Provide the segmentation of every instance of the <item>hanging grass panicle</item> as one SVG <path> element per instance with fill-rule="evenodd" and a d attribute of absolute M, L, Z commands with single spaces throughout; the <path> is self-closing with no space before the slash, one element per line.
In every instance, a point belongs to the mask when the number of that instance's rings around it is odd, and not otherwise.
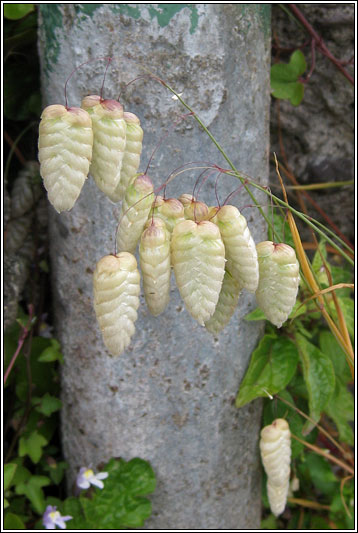
<path fill-rule="evenodd" d="M 91 118 L 87 112 L 80 108 L 67 108 L 62 105 L 50 105 L 43 110 L 39 127 L 38 154 L 40 165 L 40 171 L 50 202 L 56 210 L 60 212 L 72 209 L 80 193 L 88 174 L 92 155 L 93 135 Z"/>
<path fill-rule="evenodd" d="M 203 221 L 199 223 L 186 219 L 175 226 L 172 236 L 172 261 L 177 285 L 182 298 L 189 313 L 202 325 L 213 315 L 218 301 L 225 270 L 225 250 L 218 227 L 209 221 Z"/>
<path fill-rule="evenodd" d="M 270 507 L 272 512 L 276 517 L 284 511 L 286 504 L 289 486 L 291 451 L 291 437 L 288 422 L 283 419 L 276 419 L 272 424 L 265 427 L 261 430 L 260 448 L 263 465 L 267 475 L 267 491 Z"/>
<path fill-rule="evenodd" d="M 122 252 L 115 255 L 108 255 L 101 258 L 97 263 L 93 278 L 94 298 L 94 307 L 96 315 L 102 334 L 104 344 L 111 355 L 118 356 L 127 348 L 135 331 L 134 323 L 137 319 L 137 310 L 139 306 L 140 282 L 140 277 L 135 257 L 127 252 Z"/>
<path fill-rule="evenodd" d="M 156 217 L 151 217 L 146 224 L 145 229 L 142 234 L 139 249 L 140 266 L 142 274 L 144 294 L 146 303 L 151 314 L 157 316 L 163 312 L 169 302 L 170 292 L 170 276 L 171 272 L 170 257 L 170 235 L 167 229 L 164 221 Z"/>
<path fill-rule="evenodd" d="M 194 201 L 196 201 L 196 199 L 192 194 L 184 193 L 177 199 L 182 203 L 182 204 L 184 207 L 190 204 Z"/>
<path fill-rule="evenodd" d="M 92 119 L 93 135 L 93 154 L 90 171 L 99 189 L 107 195 L 112 201 L 116 201 L 117 196 L 115 192 L 120 181 L 122 162 L 125 150 L 126 140 L 126 123 L 123 117 L 123 108 L 121 104 L 114 100 L 103 100 L 99 95 L 91 95 L 86 97 L 82 100 L 81 107 L 89 113 Z"/>
<path fill-rule="evenodd" d="M 268 320 L 279 328 L 287 319 L 295 304 L 300 281 L 299 270 L 299 264 L 294 249 L 284 243 L 274 243 L 271 241 L 263 241 L 256 246 L 258 256 L 259 268 L 259 284 L 256 293 L 257 304 L 265 314 Z"/>
<path fill-rule="evenodd" d="M 140 119 L 135 114 L 128 112 L 124 112 L 123 115 L 126 125 L 126 143 L 122 163 L 120 180 L 112 196 L 113 201 L 117 202 L 122 199 L 129 184 L 134 175 L 136 174 L 140 164 L 140 160 L 142 149 L 143 131 L 140 125 Z"/>
<path fill-rule="evenodd" d="M 257 288 L 259 280 L 259 271 L 256 248 L 245 218 L 234 205 L 224 205 L 218 210 L 216 216 L 211 220 L 218 225 L 225 247 L 227 263 L 226 268 L 237 281 L 241 287 L 246 289 L 250 292 L 255 292 Z"/>
<path fill-rule="evenodd" d="M 139 174 L 133 178 L 126 191 L 119 219 L 119 224 L 116 237 L 118 251 L 126 251 L 134 253 L 146 222 L 148 218 L 153 201 L 153 184 L 150 178 L 145 174 Z"/>

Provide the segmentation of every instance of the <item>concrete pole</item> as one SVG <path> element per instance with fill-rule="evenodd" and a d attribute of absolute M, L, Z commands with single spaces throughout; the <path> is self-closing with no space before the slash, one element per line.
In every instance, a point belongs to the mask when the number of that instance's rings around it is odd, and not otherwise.
<path fill-rule="evenodd" d="M 149 315 L 142 298 L 135 334 L 129 349 L 117 359 L 106 354 L 92 306 L 92 274 L 97 261 L 104 255 L 113 252 L 118 207 L 101 194 L 90 177 L 86 182 L 76 206 L 69 212 L 58 215 L 51 206 L 50 231 L 56 333 L 62 345 L 65 361 L 62 370 L 62 429 L 64 453 L 70 466 L 70 484 L 78 467 L 90 464 L 96 465 L 112 456 L 128 459 L 137 456 L 150 461 L 157 475 L 157 489 L 152 498 L 153 516 L 146 524 L 147 529 L 245 529 L 258 528 L 260 519 L 260 470 L 257 444 L 260 424 L 261 403 L 255 402 L 240 410 L 235 409 L 234 399 L 251 354 L 262 332 L 262 324 L 245 322 L 242 317 L 256 306 L 254 297 L 244 292 L 229 326 L 216 339 L 196 323 L 185 310 L 173 280 L 170 305 L 157 319 Z M 268 174 L 269 124 L 270 7 L 259 4 L 40 4 L 39 38 L 44 104 L 64 103 L 63 89 L 66 78 L 77 65 L 97 57 L 110 56 L 114 58 L 105 80 L 104 97 L 116 99 L 126 83 L 144 73 L 139 63 L 163 78 L 183 96 L 219 141 L 236 166 L 262 184 L 266 184 Z M 147 79 L 132 84 L 122 94 L 120 103 L 140 117 L 144 133 L 144 146 L 140 170 L 144 170 L 157 142 L 185 110 L 162 85 Z M 168 135 L 156 154 L 149 172 L 157 188 L 176 167 L 194 161 L 207 161 L 227 168 L 227 162 L 191 116 Z M 92 61 L 77 71 L 68 83 L 68 104 L 79 107 L 83 95 L 100 93 L 106 61 Z M 192 192 L 199 170 L 181 174 L 168 187 L 168 197 Z M 266 239 L 265 223 L 258 211 L 253 208 L 243 211 L 256 242 Z M 221 201 L 240 184 L 234 177 L 222 176 L 217 187 Z M 216 203 L 212 178 L 204 186 L 199 198 L 212 206 Z M 240 208 L 253 202 L 241 191 L 232 201 Z M 260 202 L 267 203 L 267 198 L 257 195 Z"/>

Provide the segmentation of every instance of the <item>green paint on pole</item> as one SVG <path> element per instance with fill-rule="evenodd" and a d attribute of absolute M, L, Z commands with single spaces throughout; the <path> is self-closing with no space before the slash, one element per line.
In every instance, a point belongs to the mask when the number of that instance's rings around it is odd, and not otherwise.
<path fill-rule="evenodd" d="M 152 19 L 156 17 L 160 27 L 164 27 L 168 25 L 170 21 L 174 16 L 176 14 L 182 10 L 182 9 L 187 8 L 190 10 L 190 18 L 191 22 L 190 33 L 193 34 L 198 24 L 198 20 L 199 18 L 196 6 L 193 4 L 162 4 L 158 7 L 149 7 L 148 11 Z"/>
<path fill-rule="evenodd" d="M 130 17 L 135 19 L 139 19 L 141 14 L 139 8 L 129 4 L 115 4 L 110 6 L 111 11 L 115 13 L 119 13 L 123 15 L 126 15 Z"/>
<path fill-rule="evenodd" d="M 63 27 L 62 12 L 58 4 L 52 3 L 54 4 L 42 4 L 39 6 L 42 16 L 42 23 L 45 35 L 46 44 L 45 65 L 44 71 L 46 75 L 50 72 L 52 72 L 57 61 L 60 50 L 60 44 L 56 34 L 56 30 Z"/>
<path fill-rule="evenodd" d="M 257 4 L 258 13 L 260 18 L 264 36 L 266 39 L 271 33 L 271 4 Z"/>

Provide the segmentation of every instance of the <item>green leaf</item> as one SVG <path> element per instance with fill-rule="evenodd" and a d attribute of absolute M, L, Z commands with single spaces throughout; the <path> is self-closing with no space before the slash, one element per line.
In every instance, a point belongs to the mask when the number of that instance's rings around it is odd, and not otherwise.
<path fill-rule="evenodd" d="M 276 211 L 273 215 L 274 233 L 270 225 L 268 232 L 268 239 L 272 241 L 279 242 L 283 242 L 289 245 L 295 250 L 295 245 L 292 236 L 290 228 L 287 219 Z"/>
<path fill-rule="evenodd" d="M 333 494 L 337 491 L 338 487 L 338 481 L 336 477 L 332 471 L 331 464 L 324 458 L 322 456 L 315 453 L 307 453 L 305 457 L 306 461 L 306 465 L 313 483 L 318 490 L 320 492 L 324 494 Z"/>
<path fill-rule="evenodd" d="M 75 529 L 100 529 L 104 530 L 113 529 L 140 528 L 151 513 L 151 502 L 143 496 L 154 491 L 156 483 L 154 473 L 149 463 L 139 458 L 135 458 L 128 462 L 121 460 L 111 459 L 103 469 L 110 474 L 104 481 L 104 489 L 94 489 L 90 499 L 82 495 L 79 499 L 71 498 L 66 499 L 61 508 L 61 513 L 73 516 L 68 528 Z"/>
<path fill-rule="evenodd" d="M 40 362 L 53 362 L 59 360 L 62 364 L 63 362 L 63 358 L 62 354 L 60 350 L 60 345 L 58 341 L 54 339 L 51 339 L 51 346 L 48 347 L 43 350 L 38 358 L 39 363 Z"/>
<path fill-rule="evenodd" d="M 49 478 L 45 476 L 31 476 L 31 478 L 25 483 L 17 485 L 16 489 L 16 493 L 21 495 L 25 495 L 30 501 L 34 509 L 38 514 L 42 514 L 45 510 L 45 499 L 42 487 L 47 486 L 51 483 Z"/>
<path fill-rule="evenodd" d="M 352 298 L 346 297 L 338 297 L 338 302 L 340 306 L 345 319 L 348 331 L 353 340 L 354 338 L 355 328 L 354 319 L 355 315 L 354 302 Z M 338 320 L 336 311 L 335 306 L 333 301 L 331 301 L 330 306 L 332 313 L 333 318 L 337 321 Z"/>
<path fill-rule="evenodd" d="M 236 406 L 241 407 L 247 403 L 258 397 L 265 397 L 276 394 L 286 387 L 295 373 L 298 360 L 298 353 L 294 344 L 288 339 L 282 336 L 278 337 L 267 333 L 261 340 L 258 346 L 252 354 L 251 360 L 248 369 L 240 386 L 236 400 Z"/>
<path fill-rule="evenodd" d="M 4 465 L 4 474 L 3 489 L 4 491 L 8 489 L 13 483 L 12 483 L 15 472 L 18 466 L 17 464 L 9 463 Z"/>
<path fill-rule="evenodd" d="M 44 465 L 44 469 L 48 472 L 50 477 L 53 482 L 57 485 L 61 482 L 64 476 L 64 474 L 68 466 L 67 462 L 62 461 L 58 462 L 53 459 L 51 461 Z"/>
<path fill-rule="evenodd" d="M 299 105 L 303 98 L 304 94 L 304 87 L 302 83 L 297 80 L 303 74 L 306 69 L 306 62 L 303 54 L 300 50 L 296 50 L 291 56 L 288 64 L 284 63 L 280 63 L 274 64 L 271 68 L 271 83 L 272 95 L 277 98 L 290 100 L 291 104 L 295 106 Z"/>
<path fill-rule="evenodd" d="M 317 423 L 319 421 L 321 413 L 328 403 L 333 394 L 335 387 L 335 380 L 334 369 L 330 359 L 327 355 L 320 351 L 316 346 L 311 343 L 303 336 L 297 333 L 295 337 L 299 354 L 301 359 L 304 377 L 308 393 L 309 413 L 310 417 Z M 313 429 L 314 424 L 308 421 L 306 422 L 303 434 L 306 435 Z"/>
<path fill-rule="evenodd" d="M 34 11 L 34 4 L 4 4 L 4 17 L 13 20 L 17 20 L 22 18 L 32 11 Z"/>
<path fill-rule="evenodd" d="M 33 402 L 36 406 L 36 410 L 46 416 L 50 416 L 53 413 L 61 409 L 63 403 L 57 397 L 52 396 L 47 392 L 42 398 L 36 397 L 33 398 Z"/>
<path fill-rule="evenodd" d="M 20 517 L 12 513 L 8 512 L 5 516 L 4 521 L 4 529 L 7 530 L 17 530 L 21 529 L 25 530 L 26 528 L 25 524 L 24 523 Z"/>
<path fill-rule="evenodd" d="M 340 440 L 353 446 L 354 442 L 353 430 L 349 422 L 354 422 L 354 399 L 352 394 L 348 389 L 345 383 L 343 383 L 340 379 L 336 377 L 336 385 L 334 393 L 331 399 L 325 409 L 326 414 L 335 422 L 339 433 Z"/>
<path fill-rule="evenodd" d="M 272 514 L 266 518 L 261 521 L 261 530 L 273 529 L 276 530 L 278 529 L 277 521 L 276 517 Z"/>
<path fill-rule="evenodd" d="M 350 382 L 352 379 L 348 364 L 346 360 L 344 352 L 331 332 L 327 330 L 322 330 L 319 336 L 319 344 L 320 350 L 324 353 L 329 356 L 334 368 L 335 374 L 345 382 Z"/>
<path fill-rule="evenodd" d="M 19 440 L 19 456 L 22 457 L 28 455 L 35 464 L 39 462 L 43 452 L 42 448 L 46 445 L 48 441 L 35 429 L 28 437 L 22 436 Z"/>
<path fill-rule="evenodd" d="M 260 308 L 256 308 L 251 312 L 246 315 L 245 315 L 244 319 L 247 321 L 257 321 L 266 320 L 266 317 L 264 313 Z"/>

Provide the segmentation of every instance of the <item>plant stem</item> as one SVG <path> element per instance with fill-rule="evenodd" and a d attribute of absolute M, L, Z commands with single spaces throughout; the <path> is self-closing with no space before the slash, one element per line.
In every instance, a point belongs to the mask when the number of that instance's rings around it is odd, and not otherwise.
<path fill-rule="evenodd" d="M 306 185 L 302 185 L 286 186 L 286 189 L 293 190 L 317 190 L 330 188 L 341 187 L 345 186 L 354 185 L 354 180 L 348 180 L 346 181 L 332 182 L 314 183 Z"/>
<path fill-rule="evenodd" d="M 338 459 L 329 453 L 314 445 L 300 438 L 293 434 L 291 434 L 292 438 L 293 438 L 305 446 L 311 449 L 317 453 L 317 454 L 321 455 L 331 462 L 333 462 L 354 476 L 354 469 L 342 461 Z"/>
<path fill-rule="evenodd" d="M 193 115 L 195 119 L 203 129 L 215 145 L 224 158 L 227 162 L 231 168 L 237 175 L 237 176 L 244 185 L 247 192 L 250 196 L 253 201 L 260 211 L 260 212 L 269 226 L 271 226 L 271 222 L 262 209 L 259 205 L 256 199 L 253 194 L 247 186 L 245 178 L 242 178 L 234 165 L 221 146 L 201 120 L 191 107 L 185 102 L 177 92 L 168 85 L 165 81 L 161 80 L 161 82 L 168 90 L 174 94 L 184 107 L 190 111 Z"/>
<path fill-rule="evenodd" d="M 12 357 L 10 362 L 5 372 L 4 379 L 4 385 L 5 385 L 9 375 L 18 356 L 22 348 L 26 338 L 31 328 L 31 324 L 33 319 L 33 312 L 34 312 L 32 304 L 30 304 L 29 307 L 29 317 L 28 321 L 26 325 L 23 329 L 22 333 L 18 341 L 18 345 L 16 350 Z"/>
<path fill-rule="evenodd" d="M 291 503 L 299 505 L 303 507 L 320 510 L 330 510 L 330 506 L 326 505 L 320 504 L 316 502 L 304 499 L 298 498 L 288 498 L 287 501 Z"/>

